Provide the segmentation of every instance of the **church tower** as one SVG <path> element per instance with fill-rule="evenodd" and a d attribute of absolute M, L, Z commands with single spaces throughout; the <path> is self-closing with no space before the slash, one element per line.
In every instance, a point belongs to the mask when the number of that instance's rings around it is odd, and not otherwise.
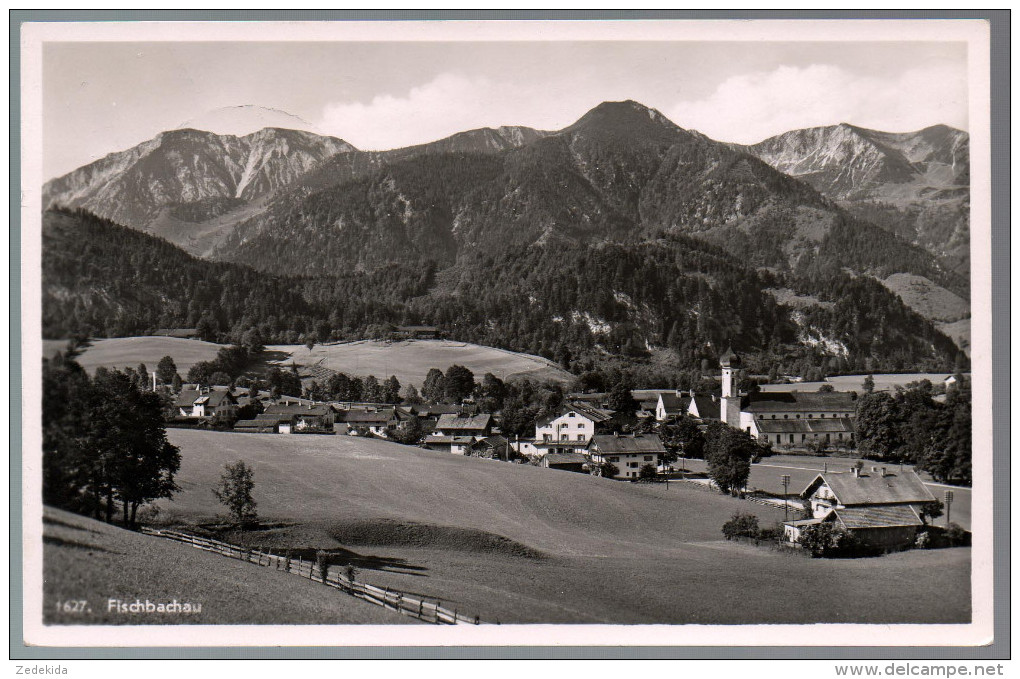
<path fill-rule="evenodd" d="M 720 419 L 731 426 L 739 428 L 740 424 L 740 397 L 737 386 L 737 374 L 741 368 L 741 359 L 733 352 L 732 348 L 728 348 L 726 352 L 720 357 L 720 365 L 722 372 L 722 394 L 720 406 Z"/>

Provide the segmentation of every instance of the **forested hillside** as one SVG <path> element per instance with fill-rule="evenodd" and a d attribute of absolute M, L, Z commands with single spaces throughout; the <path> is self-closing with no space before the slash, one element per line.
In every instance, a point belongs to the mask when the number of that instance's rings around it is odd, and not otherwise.
<path fill-rule="evenodd" d="M 834 370 L 929 368 L 949 369 L 962 358 L 953 344 L 877 282 L 865 277 L 774 274 L 756 271 L 718 247 L 689 236 L 666 234 L 638 243 L 564 244 L 556 248 L 529 248 L 511 259 L 475 252 L 442 271 L 436 261 L 414 266 L 396 264 L 316 276 L 270 275 L 242 265 L 198 260 L 166 242 L 79 211 L 50 210 L 44 215 L 44 335 L 51 338 L 80 334 L 103 336 L 141 334 L 159 327 L 200 327 L 206 339 L 231 342 L 254 328 L 267 343 L 385 336 L 389 324 L 424 323 L 440 325 L 454 339 L 540 354 L 577 369 L 615 357 L 646 363 L 657 349 L 669 351 L 675 371 L 693 370 L 731 343 L 764 366 L 827 366 Z M 777 304 L 766 288 L 809 289 L 836 304 L 803 311 Z"/>

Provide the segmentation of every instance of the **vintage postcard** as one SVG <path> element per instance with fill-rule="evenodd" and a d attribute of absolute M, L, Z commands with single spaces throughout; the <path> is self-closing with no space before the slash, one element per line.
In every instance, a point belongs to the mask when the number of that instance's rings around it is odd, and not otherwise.
<path fill-rule="evenodd" d="M 24 23 L 21 32 L 24 642 L 39 646 L 978 646 L 992 641 L 992 533 L 989 32 L 984 20 L 752 21 L 138 22 Z"/>

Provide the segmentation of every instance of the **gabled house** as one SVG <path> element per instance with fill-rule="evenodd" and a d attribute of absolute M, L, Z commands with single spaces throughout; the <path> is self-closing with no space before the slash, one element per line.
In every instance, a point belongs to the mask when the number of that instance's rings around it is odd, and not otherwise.
<path fill-rule="evenodd" d="M 561 453 L 584 450 L 591 439 L 596 433 L 598 427 L 612 419 L 612 412 L 592 406 L 586 403 L 568 402 L 537 420 L 535 426 L 535 438 L 531 441 L 521 441 L 519 447 L 521 454 L 531 457 L 536 457 L 552 453 Z"/>
<path fill-rule="evenodd" d="M 654 409 L 655 415 L 655 419 L 660 422 L 687 413 L 690 406 L 693 394 L 677 390 L 676 392 L 668 392 L 660 394 L 657 401 Z"/>
<path fill-rule="evenodd" d="M 927 505 L 937 500 L 913 470 L 892 472 L 885 467 L 871 467 L 870 472 L 860 471 L 818 474 L 800 495 L 812 511 L 812 518 L 786 522 L 784 530 L 787 540 L 795 543 L 804 527 L 825 522 L 837 522 L 854 535 L 864 544 L 881 549 L 896 549 L 910 545 L 916 537 L 917 529 L 924 525 L 921 517 Z"/>
<path fill-rule="evenodd" d="M 267 406 L 263 414 L 289 418 L 293 424 L 292 432 L 311 431 L 332 431 L 335 415 L 334 409 L 327 404 L 316 404 L 305 400 L 299 401 L 283 401 Z"/>
<path fill-rule="evenodd" d="M 497 434 L 492 435 L 478 440 L 472 445 L 472 455 L 497 459 L 505 459 L 509 457 L 509 441 L 501 435 Z"/>
<path fill-rule="evenodd" d="M 342 422 L 338 424 L 337 428 L 340 433 L 355 435 L 362 433 L 368 433 L 383 438 L 388 437 L 388 433 L 398 424 L 394 409 L 382 409 L 384 410 L 370 411 L 352 410 L 342 414 Z"/>
<path fill-rule="evenodd" d="M 788 447 L 802 447 L 817 442 L 839 445 L 848 445 L 854 442 L 854 426 L 851 418 L 834 418 L 832 419 L 764 419 L 752 420 L 748 432 L 757 439 Z"/>
<path fill-rule="evenodd" d="M 593 437 L 586 449 L 593 464 L 600 465 L 605 462 L 613 463 L 619 470 L 615 478 L 635 479 L 640 476 L 640 468 L 648 464 L 658 467 L 662 458 L 666 451 L 660 437 L 655 434 L 601 434 Z"/>
<path fill-rule="evenodd" d="M 542 458 L 541 462 L 541 466 L 548 468 L 579 473 L 587 473 L 589 465 L 588 459 L 584 454 L 577 452 L 564 452 L 560 453 L 549 453 Z"/>
<path fill-rule="evenodd" d="M 230 391 L 218 390 L 214 391 L 204 388 L 196 389 L 182 389 L 174 404 L 179 417 L 211 419 L 221 419 L 235 417 L 238 406 L 237 401 Z"/>
<path fill-rule="evenodd" d="M 695 394 L 689 402 L 687 412 L 693 417 L 705 421 L 711 421 L 720 419 L 721 408 L 720 407 L 720 400 L 713 394 Z"/>
<path fill-rule="evenodd" d="M 490 435 L 492 426 L 492 417 L 489 413 L 464 417 L 451 414 L 444 414 L 439 417 L 434 431 L 437 435 L 452 436 L 468 436 L 478 438 L 483 438 Z"/>
<path fill-rule="evenodd" d="M 425 439 L 424 444 L 428 449 L 445 451 L 455 454 L 470 455 L 475 442 L 490 436 L 492 431 L 492 417 L 489 413 L 469 416 L 460 416 L 452 414 L 441 414 L 433 431 Z"/>

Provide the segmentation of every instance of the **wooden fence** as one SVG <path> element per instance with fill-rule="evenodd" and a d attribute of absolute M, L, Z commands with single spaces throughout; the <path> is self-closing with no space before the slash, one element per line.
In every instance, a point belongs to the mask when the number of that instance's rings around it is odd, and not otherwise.
<path fill-rule="evenodd" d="M 376 587 L 368 584 L 350 580 L 342 571 L 343 566 L 328 566 L 324 584 L 366 601 L 432 624 L 483 624 L 478 616 L 469 616 L 443 606 L 441 601 L 429 601 L 411 596 L 397 590 Z M 202 550 L 296 575 L 314 582 L 323 583 L 322 575 L 316 562 L 246 548 L 173 530 L 162 530 L 142 527 L 141 532 L 187 544 Z"/>

